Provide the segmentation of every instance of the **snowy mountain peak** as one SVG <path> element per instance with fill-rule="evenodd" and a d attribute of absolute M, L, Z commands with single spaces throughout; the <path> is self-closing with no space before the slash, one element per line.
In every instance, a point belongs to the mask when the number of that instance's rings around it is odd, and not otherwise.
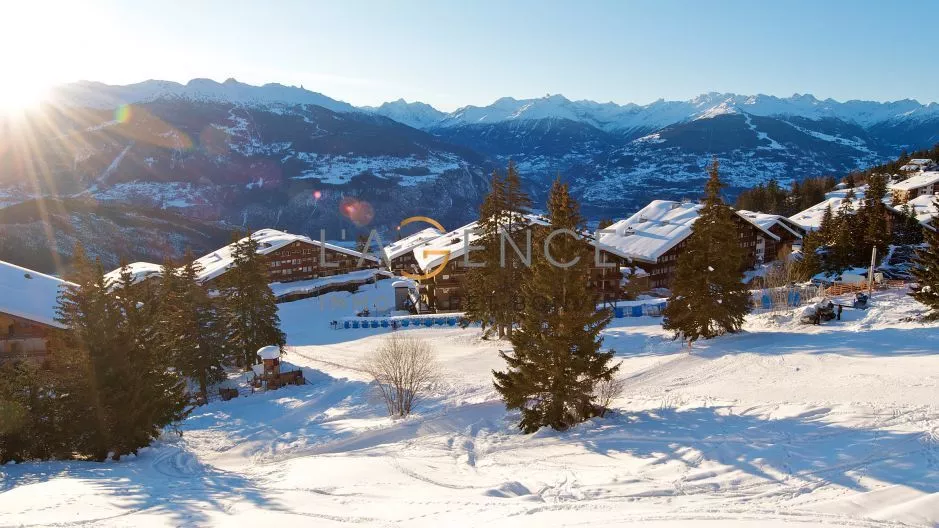
<path fill-rule="evenodd" d="M 178 99 L 211 102 L 223 102 L 248 105 L 287 105 L 306 104 L 322 106 L 331 110 L 343 112 L 355 111 L 354 106 L 302 88 L 273 83 L 257 86 L 242 83 L 233 78 L 226 79 L 222 84 L 210 79 L 198 78 L 191 80 L 184 85 L 169 81 L 151 80 L 129 85 L 117 86 L 94 82 L 84 81 L 58 86 L 51 90 L 50 102 L 63 106 L 75 106 L 95 108 L 113 108 L 123 104 L 138 104 L 163 99 Z"/>

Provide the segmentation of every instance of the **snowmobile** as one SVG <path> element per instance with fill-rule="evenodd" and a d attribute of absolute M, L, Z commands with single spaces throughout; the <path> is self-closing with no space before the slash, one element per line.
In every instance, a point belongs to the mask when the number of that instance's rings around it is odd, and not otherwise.
<path fill-rule="evenodd" d="M 863 293 L 859 292 L 855 294 L 855 298 L 853 302 L 853 308 L 863 310 L 867 309 L 869 305 L 869 296 Z"/>

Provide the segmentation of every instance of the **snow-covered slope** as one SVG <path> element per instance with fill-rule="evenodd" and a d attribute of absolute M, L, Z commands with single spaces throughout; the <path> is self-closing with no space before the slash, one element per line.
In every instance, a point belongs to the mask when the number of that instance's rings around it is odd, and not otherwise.
<path fill-rule="evenodd" d="M 525 436 L 516 429 L 518 414 L 506 411 L 491 385 L 491 369 L 505 368 L 497 352 L 509 343 L 481 340 L 479 328 L 432 328 L 400 331 L 429 341 L 444 371 L 441 385 L 408 419 L 389 420 L 360 366 L 388 329 L 329 330 L 328 321 L 364 307 L 387 310 L 393 297 L 388 280 L 354 294 L 339 292 L 279 306 L 290 345 L 285 360 L 303 368 L 310 384 L 246 396 L 197 408 L 182 425 L 183 437 L 168 433 L 153 447 L 120 462 L 27 463 L 0 467 L 0 525 L 216 526 L 261 524 L 283 526 L 631 526 L 650 527 L 935 526 L 939 521 L 939 418 L 934 399 L 939 387 L 939 327 L 907 320 L 922 310 L 902 292 L 876 295 L 869 311 L 845 310 L 843 320 L 819 326 L 799 326 L 797 314 L 749 316 L 743 333 L 696 344 L 693 354 L 670 339 L 655 318 L 618 319 L 604 333 L 607 346 L 616 349 L 626 387 L 611 416 L 591 420 L 566 432 L 542 431 Z"/>

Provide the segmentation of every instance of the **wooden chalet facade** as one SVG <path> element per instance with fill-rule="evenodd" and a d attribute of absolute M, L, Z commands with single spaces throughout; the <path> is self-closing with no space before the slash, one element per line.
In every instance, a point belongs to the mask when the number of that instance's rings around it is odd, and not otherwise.
<path fill-rule="evenodd" d="M 305 236 L 291 234 L 271 229 L 263 229 L 250 235 L 259 243 L 258 253 L 264 256 L 268 268 L 269 280 L 273 282 L 294 282 L 350 273 L 357 270 L 374 269 L 379 268 L 379 258 L 373 255 L 365 255 L 358 251 L 315 240 Z M 196 261 L 203 268 L 198 280 L 207 284 L 216 284 L 234 264 L 233 253 L 234 243 L 202 257 Z"/>
<path fill-rule="evenodd" d="M 26 360 L 40 362 L 46 359 L 49 338 L 52 332 L 66 328 L 55 319 L 60 288 L 67 283 L 57 278 L 0 261 L 0 362 Z"/>

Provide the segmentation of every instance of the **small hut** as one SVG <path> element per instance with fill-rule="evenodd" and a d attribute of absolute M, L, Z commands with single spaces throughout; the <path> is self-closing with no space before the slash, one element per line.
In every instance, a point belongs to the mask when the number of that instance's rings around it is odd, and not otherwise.
<path fill-rule="evenodd" d="M 262 372 L 260 377 L 261 381 L 265 383 L 267 389 L 276 389 L 288 384 L 298 385 L 302 385 L 304 381 L 302 370 L 298 369 L 293 371 L 285 372 L 281 372 L 281 350 L 279 346 L 273 345 L 260 348 L 257 353 L 262 362 Z"/>

